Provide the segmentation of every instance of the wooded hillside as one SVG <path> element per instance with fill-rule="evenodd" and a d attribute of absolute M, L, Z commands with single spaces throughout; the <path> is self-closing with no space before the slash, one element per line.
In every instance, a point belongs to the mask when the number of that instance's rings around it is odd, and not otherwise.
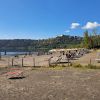
<path fill-rule="evenodd" d="M 82 41 L 83 38 L 81 37 L 76 36 L 62 35 L 63 36 L 58 36 L 54 38 L 45 39 L 37 40 L 23 39 L 6 40 L 0 40 L 0 50 L 2 51 L 6 50 L 7 51 L 41 51 L 39 50 L 43 51 L 47 51 L 51 49 L 58 48 L 67 48 L 79 45 Z"/>

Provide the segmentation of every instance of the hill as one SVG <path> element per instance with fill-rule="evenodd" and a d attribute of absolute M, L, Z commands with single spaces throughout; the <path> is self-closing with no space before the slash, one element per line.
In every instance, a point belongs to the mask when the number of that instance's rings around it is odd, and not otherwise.
<path fill-rule="evenodd" d="M 20 39 L 6 40 L 0 40 L 0 50 L 2 51 L 6 50 L 7 51 L 41 51 L 39 50 L 43 51 L 47 51 L 51 49 L 58 48 L 67 48 L 78 45 L 81 43 L 83 38 L 78 36 L 73 36 L 65 35 L 61 35 L 63 36 L 58 36 L 54 38 L 44 39 L 37 40 L 25 39 Z"/>

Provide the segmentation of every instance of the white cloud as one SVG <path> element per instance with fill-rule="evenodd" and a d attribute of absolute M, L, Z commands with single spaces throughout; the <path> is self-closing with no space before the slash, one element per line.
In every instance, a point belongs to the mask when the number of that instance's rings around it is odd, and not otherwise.
<path fill-rule="evenodd" d="M 75 29 L 79 27 L 81 25 L 78 23 L 72 23 L 70 28 L 73 29 Z"/>
<path fill-rule="evenodd" d="M 69 33 L 70 31 L 71 30 L 66 30 L 65 33 Z"/>
<path fill-rule="evenodd" d="M 87 24 L 81 28 L 84 29 L 94 29 L 95 28 L 100 27 L 100 24 L 96 22 L 87 22 Z"/>

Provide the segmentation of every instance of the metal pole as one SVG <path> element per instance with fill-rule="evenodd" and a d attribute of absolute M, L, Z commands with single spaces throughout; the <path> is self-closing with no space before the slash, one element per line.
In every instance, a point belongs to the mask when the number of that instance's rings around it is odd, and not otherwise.
<path fill-rule="evenodd" d="M 6 52 L 5 50 L 5 54 L 6 56 Z"/>
<path fill-rule="evenodd" d="M 0 61 L 1 59 L 1 51 L 0 53 Z"/>

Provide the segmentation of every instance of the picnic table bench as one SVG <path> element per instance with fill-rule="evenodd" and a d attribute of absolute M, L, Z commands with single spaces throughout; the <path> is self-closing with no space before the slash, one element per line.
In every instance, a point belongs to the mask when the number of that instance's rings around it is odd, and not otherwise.
<path fill-rule="evenodd" d="M 10 71 L 5 74 L 7 77 L 7 78 L 11 79 L 18 78 L 23 78 L 23 71 L 19 70 L 12 70 Z"/>

